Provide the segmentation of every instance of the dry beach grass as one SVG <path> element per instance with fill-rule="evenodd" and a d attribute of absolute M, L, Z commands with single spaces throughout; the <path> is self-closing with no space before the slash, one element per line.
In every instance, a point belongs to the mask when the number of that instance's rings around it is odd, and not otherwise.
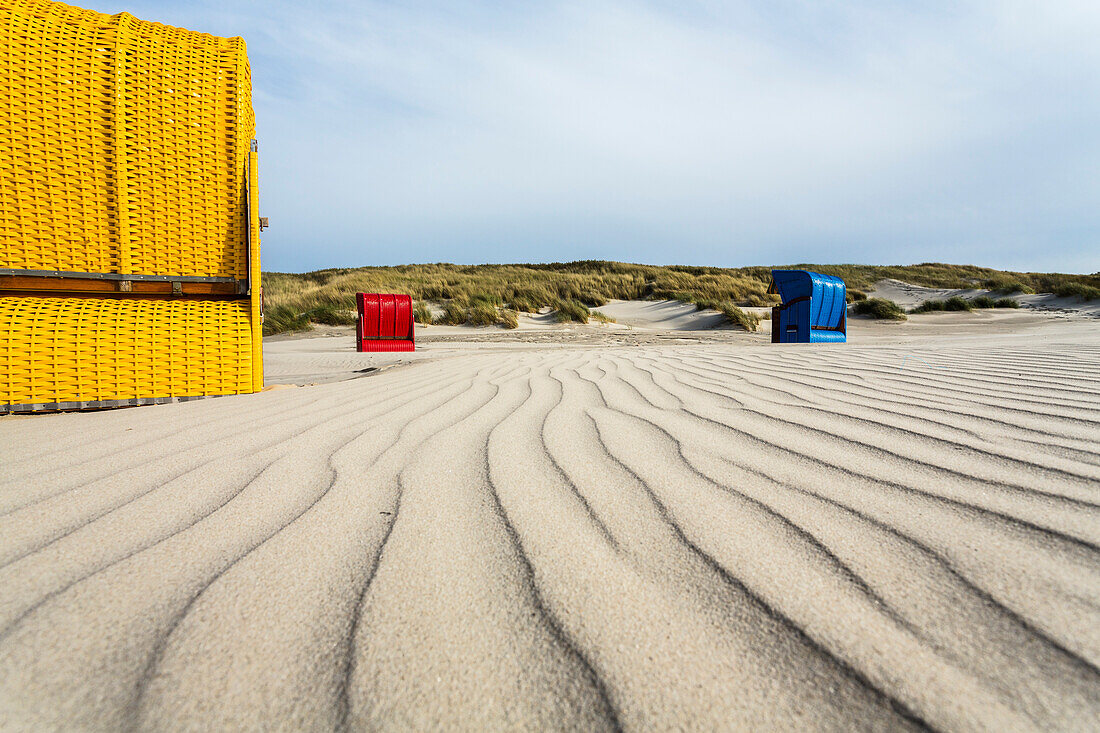
<path fill-rule="evenodd" d="M 420 264 L 391 267 L 336 268 L 301 274 L 265 273 L 266 334 L 306 329 L 311 322 L 331 325 L 354 322 L 355 292 L 387 292 L 408 294 L 419 302 L 431 301 L 447 307 L 445 323 L 484 322 L 484 306 L 511 308 L 524 313 L 554 306 L 574 320 L 586 322 L 586 307 L 597 307 L 612 299 L 675 299 L 723 312 L 731 322 L 751 331 L 756 323 L 741 309 L 771 305 L 774 299 L 766 294 L 770 281 L 769 267 L 732 268 L 646 265 L 601 261 L 583 261 L 570 263 L 491 265 Z M 925 263 L 901 266 L 843 265 L 792 265 L 844 278 L 851 291 L 870 290 L 880 279 L 900 279 L 918 286 L 955 289 L 981 288 L 1002 293 L 1054 293 L 1067 298 L 1100 300 L 1100 273 L 1089 275 L 1008 272 L 966 265 Z"/>
<path fill-rule="evenodd" d="M 771 347 L 760 333 L 626 330 L 626 325 L 555 326 L 562 338 L 541 344 L 538 332 L 478 330 L 480 344 L 455 329 L 429 329 L 416 355 L 356 355 L 344 338 L 285 339 L 268 345 L 271 378 L 328 367 L 341 381 L 245 396 L 123 411 L 0 419 L 5 464 L 0 493 L 0 729 L 84 729 L 886 729 L 1089 729 L 1100 715 L 1100 331 L 1095 322 L 1021 313 L 952 313 L 893 324 L 854 322 L 847 347 Z"/>

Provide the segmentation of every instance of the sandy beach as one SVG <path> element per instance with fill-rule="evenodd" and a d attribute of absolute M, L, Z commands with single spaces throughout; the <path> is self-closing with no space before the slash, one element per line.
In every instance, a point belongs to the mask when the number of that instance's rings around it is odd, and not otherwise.
<path fill-rule="evenodd" d="M 897 325 L 853 319 L 847 346 L 770 345 L 766 336 L 719 328 L 680 309 L 627 303 L 604 308 L 619 324 L 555 327 L 531 317 L 517 329 L 422 328 L 415 354 L 356 354 L 348 330 L 319 328 L 310 338 L 271 338 L 264 352 L 269 392 L 99 413 L 0 418 L 0 730 L 458 730 L 1095 729 L 1100 704 L 1100 320 L 1031 311 L 930 314 Z"/>

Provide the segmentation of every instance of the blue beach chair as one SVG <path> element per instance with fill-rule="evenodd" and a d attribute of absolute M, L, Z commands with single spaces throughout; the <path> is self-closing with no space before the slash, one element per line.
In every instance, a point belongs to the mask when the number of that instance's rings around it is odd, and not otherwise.
<path fill-rule="evenodd" d="M 846 289 L 844 281 L 837 277 L 801 270 L 772 270 L 773 282 L 768 292 L 780 294 L 784 304 L 773 308 L 772 321 L 772 343 L 785 343 L 846 342 Z"/>

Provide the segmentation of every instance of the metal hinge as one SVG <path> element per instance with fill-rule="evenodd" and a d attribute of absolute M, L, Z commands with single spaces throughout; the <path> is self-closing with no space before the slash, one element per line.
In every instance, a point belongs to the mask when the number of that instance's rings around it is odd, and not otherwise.
<path fill-rule="evenodd" d="M 270 227 L 268 217 L 259 217 L 258 222 L 259 220 L 259 229 L 262 231 Z"/>

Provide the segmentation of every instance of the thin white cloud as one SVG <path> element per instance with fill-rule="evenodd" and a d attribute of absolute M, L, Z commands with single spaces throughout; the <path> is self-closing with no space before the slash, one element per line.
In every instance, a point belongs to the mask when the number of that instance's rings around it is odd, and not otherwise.
<path fill-rule="evenodd" d="M 135 14 L 217 33 L 241 33 L 250 43 L 263 157 L 263 201 L 277 226 L 266 239 L 268 266 L 282 269 L 424 260 L 468 261 L 603 258 L 733 265 L 785 261 L 964 261 L 1031 269 L 1100 270 L 1096 123 L 1100 122 L 1099 5 L 1085 2 L 741 2 L 651 3 L 604 0 L 542 4 L 343 2 L 281 2 L 135 4 Z"/>

